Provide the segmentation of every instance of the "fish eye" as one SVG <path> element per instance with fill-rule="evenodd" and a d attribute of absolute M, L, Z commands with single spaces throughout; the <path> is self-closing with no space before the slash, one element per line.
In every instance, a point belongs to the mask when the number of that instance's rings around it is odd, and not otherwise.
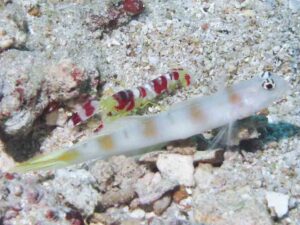
<path fill-rule="evenodd" d="M 262 87 L 267 90 L 269 90 L 274 89 L 276 85 L 275 84 L 274 80 L 272 78 L 272 73 L 268 71 L 266 71 L 262 73 L 260 77 L 261 77 L 263 81 L 262 83 Z"/>
<path fill-rule="evenodd" d="M 262 86 L 264 89 L 269 90 L 274 89 L 276 85 L 275 84 L 274 80 L 269 78 L 268 78 L 264 80 L 262 84 Z"/>

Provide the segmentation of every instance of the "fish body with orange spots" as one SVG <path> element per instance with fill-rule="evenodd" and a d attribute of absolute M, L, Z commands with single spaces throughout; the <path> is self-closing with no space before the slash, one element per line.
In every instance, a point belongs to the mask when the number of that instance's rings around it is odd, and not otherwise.
<path fill-rule="evenodd" d="M 36 157 L 26 162 L 19 164 L 14 171 L 24 172 L 28 171 L 48 168 L 54 169 L 95 159 L 102 159 L 113 155 L 122 154 L 140 154 L 138 150 L 175 140 L 187 138 L 205 131 L 210 130 L 247 117 L 267 107 L 284 96 L 289 89 L 288 83 L 281 77 L 266 72 L 259 76 L 255 77 L 249 80 L 239 82 L 231 87 L 222 90 L 210 96 L 199 96 L 175 105 L 168 110 L 159 114 L 150 116 L 137 116 L 125 117 L 108 124 L 99 135 L 75 145 L 69 149 L 55 152 L 48 155 Z"/>

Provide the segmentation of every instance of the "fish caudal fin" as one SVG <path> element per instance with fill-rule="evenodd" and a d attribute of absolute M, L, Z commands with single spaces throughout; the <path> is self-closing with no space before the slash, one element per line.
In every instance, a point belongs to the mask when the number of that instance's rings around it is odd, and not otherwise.
<path fill-rule="evenodd" d="M 52 153 L 35 157 L 34 158 L 22 163 L 19 163 L 18 165 L 11 169 L 11 172 L 22 173 L 24 173 L 32 171 L 50 169 L 56 169 L 68 166 L 70 165 L 79 158 L 79 152 L 75 150 L 61 150 Z"/>

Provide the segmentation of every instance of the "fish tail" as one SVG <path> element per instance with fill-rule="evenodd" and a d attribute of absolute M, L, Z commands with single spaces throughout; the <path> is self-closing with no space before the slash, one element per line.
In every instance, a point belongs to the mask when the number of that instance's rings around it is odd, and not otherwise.
<path fill-rule="evenodd" d="M 52 153 L 35 157 L 25 162 L 21 163 L 18 164 L 18 165 L 11 169 L 11 172 L 24 173 L 31 171 L 50 169 L 56 169 L 60 168 L 65 167 L 72 164 L 77 161 L 80 157 L 79 158 L 80 154 L 77 150 L 73 149 L 69 150 L 64 150 L 56 151 Z"/>

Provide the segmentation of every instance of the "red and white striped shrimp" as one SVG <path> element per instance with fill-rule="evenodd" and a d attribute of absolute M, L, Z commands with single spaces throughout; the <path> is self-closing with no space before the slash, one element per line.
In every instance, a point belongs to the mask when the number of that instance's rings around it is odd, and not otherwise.
<path fill-rule="evenodd" d="M 83 104 L 84 105 L 76 106 L 76 112 L 72 114 L 71 118 L 72 124 L 73 125 L 75 126 L 87 120 L 97 113 L 97 111 L 99 107 L 100 106 L 99 101 L 90 99 Z"/>
<path fill-rule="evenodd" d="M 88 119 L 98 112 L 99 108 L 102 112 L 103 116 L 109 116 L 114 117 L 123 116 L 133 111 L 134 110 L 142 108 L 152 100 L 163 95 L 164 93 L 171 92 L 177 89 L 177 88 L 190 86 L 192 81 L 191 75 L 186 71 L 182 69 L 173 69 L 173 70 L 154 79 L 145 85 L 130 89 L 123 90 L 116 93 L 109 97 L 105 97 L 99 101 L 95 100 L 89 100 L 82 105 L 77 108 L 76 112 L 72 115 L 71 120 L 74 126 Z"/>
<path fill-rule="evenodd" d="M 137 116 L 125 117 L 115 121 L 105 127 L 102 132 L 92 138 L 74 145 L 71 149 L 57 151 L 44 156 L 34 158 L 17 166 L 14 171 L 24 172 L 33 170 L 44 169 L 54 169 L 99 158 L 103 159 L 113 155 L 122 154 L 139 154 L 139 150 L 174 140 L 183 139 L 233 122 L 237 120 L 245 118 L 265 108 L 275 101 L 280 99 L 289 89 L 289 85 L 284 79 L 266 72 L 261 75 L 246 81 L 241 82 L 218 92 L 210 96 L 201 96 L 185 101 L 174 106 L 168 110 L 152 116 Z"/>

